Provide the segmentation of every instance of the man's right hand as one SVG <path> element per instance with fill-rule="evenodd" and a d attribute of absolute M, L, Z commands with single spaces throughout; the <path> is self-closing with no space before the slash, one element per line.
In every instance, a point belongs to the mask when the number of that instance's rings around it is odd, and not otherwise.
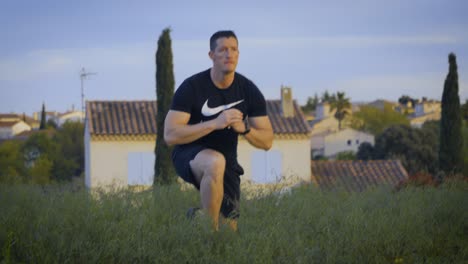
<path fill-rule="evenodd" d="M 237 109 L 233 108 L 231 109 L 225 110 L 215 119 L 216 123 L 216 128 L 220 130 L 225 128 L 229 126 L 234 123 L 239 122 L 243 120 L 243 116 L 242 112 Z"/>
<path fill-rule="evenodd" d="M 186 144 L 194 141 L 216 130 L 220 130 L 242 121 L 243 113 L 236 109 L 229 109 L 220 113 L 218 117 L 207 122 L 203 122 L 196 124 L 188 125 L 190 118 L 190 114 L 184 112 L 171 110 L 168 113 L 165 120 L 164 131 L 164 138 L 167 144 L 170 145 Z"/>

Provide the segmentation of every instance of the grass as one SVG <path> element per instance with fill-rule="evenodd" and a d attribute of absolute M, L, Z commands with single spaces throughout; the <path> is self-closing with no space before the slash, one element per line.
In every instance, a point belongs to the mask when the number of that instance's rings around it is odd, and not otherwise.
<path fill-rule="evenodd" d="M 281 197 L 270 195 L 241 201 L 241 217 L 238 234 L 231 232 L 226 226 L 216 233 L 210 231 L 208 219 L 202 219 L 190 222 L 184 218 L 187 208 L 198 204 L 198 193 L 194 191 L 181 191 L 174 185 L 137 193 L 126 190 L 91 195 L 85 190 L 76 191 L 62 185 L 45 187 L 26 185 L 0 186 L 0 262 L 7 263 L 21 262 L 30 263 L 270 263 L 466 263 L 468 258 L 468 185 L 465 181 L 432 188 L 406 188 L 397 192 L 384 188 L 358 193 L 348 193 L 343 191 L 323 192 L 307 186 L 301 187 Z"/>

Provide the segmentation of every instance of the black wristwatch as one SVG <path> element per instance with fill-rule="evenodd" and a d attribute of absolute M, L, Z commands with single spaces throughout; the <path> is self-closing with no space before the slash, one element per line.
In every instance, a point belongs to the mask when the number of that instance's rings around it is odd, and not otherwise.
<path fill-rule="evenodd" d="M 244 121 L 245 129 L 245 131 L 241 133 L 238 134 L 245 135 L 249 133 L 251 129 L 250 128 L 249 121 L 248 123 L 247 117 Z"/>

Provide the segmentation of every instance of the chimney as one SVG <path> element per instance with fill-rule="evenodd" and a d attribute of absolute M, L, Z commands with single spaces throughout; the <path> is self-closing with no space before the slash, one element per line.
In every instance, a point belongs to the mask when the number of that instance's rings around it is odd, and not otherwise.
<path fill-rule="evenodd" d="M 291 87 L 281 86 L 281 97 L 282 111 L 282 115 L 285 117 L 294 117 L 294 109 L 292 95 L 292 91 Z"/>
<path fill-rule="evenodd" d="M 326 118 L 330 116 L 330 106 L 328 102 L 320 102 L 316 107 L 316 119 L 319 120 Z"/>

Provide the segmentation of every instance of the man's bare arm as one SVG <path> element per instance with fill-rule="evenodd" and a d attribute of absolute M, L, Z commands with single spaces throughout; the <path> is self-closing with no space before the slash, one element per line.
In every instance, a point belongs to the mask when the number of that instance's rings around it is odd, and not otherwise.
<path fill-rule="evenodd" d="M 236 109 L 230 109 L 224 111 L 215 119 L 197 124 L 189 125 L 188 122 L 190 119 L 190 114 L 185 112 L 170 110 L 166 117 L 164 126 L 164 136 L 165 142 L 169 145 L 184 144 L 192 142 L 210 133 L 215 130 L 223 129 L 232 123 L 242 120 L 242 113 Z"/>
<path fill-rule="evenodd" d="M 245 137 L 250 144 L 256 147 L 261 149 L 268 150 L 272 147 L 273 137 L 273 130 L 268 116 L 262 116 L 258 117 L 247 118 L 250 125 L 250 132 L 245 135 Z M 233 128 L 238 132 L 245 132 L 245 126 L 243 122 L 237 122 L 239 123 L 233 124 Z"/>

